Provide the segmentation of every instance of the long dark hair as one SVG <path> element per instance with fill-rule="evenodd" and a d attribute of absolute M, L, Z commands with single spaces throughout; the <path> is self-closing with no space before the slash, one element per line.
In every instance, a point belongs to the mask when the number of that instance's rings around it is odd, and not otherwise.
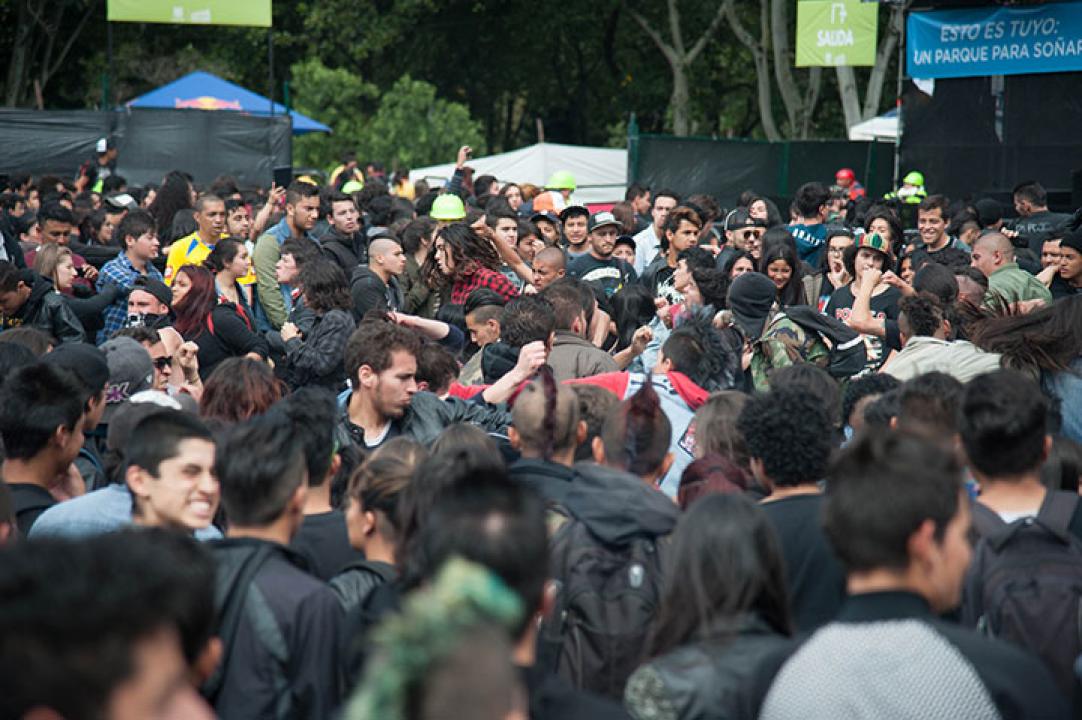
<path fill-rule="evenodd" d="M 235 259 L 240 250 L 243 245 L 243 241 L 231 237 L 220 239 L 204 261 L 204 266 L 214 273 L 220 272 Z"/>
<path fill-rule="evenodd" d="M 677 526 L 669 550 L 670 566 L 657 617 L 648 646 L 650 657 L 656 657 L 682 645 L 699 640 L 731 637 L 738 632 L 744 615 L 755 614 L 779 634 L 790 635 L 792 631 L 788 608 L 788 596 L 779 539 L 766 514 L 750 500 L 740 494 L 712 494 L 692 504 Z"/>
<path fill-rule="evenodd" d="M 162 239 L 163 247 L 167 238 L 172 239 L 172 230 L 174 217 L 178 211 L 192 208 L 191 193 L 191 183 L 187 175 L 180 171 L 172 171 L 166 175 L 151 204 L 147 209 L 154 218 L 158 237 Z"/>
<path fill-rule="evenodd" d="M 1025 314 L 1010 314 L 977 321 L 969 330 L 971 341 L 983 350 L 1003 354 L 1003 366 L 1025 370 L 1063 371 L 1067 369 L 1072 362 L 1082 356 L 1082 297 L 1076 295 L 1062 299 L 1050 306 Z"/>
<path fill-rule="evenodd" d="M 442 239 L 444 243 L 449 249 L 455 266 L 453 272 L 455 276 L 461 276 L 473 271 L 478 267 L 484 267 L 493 270 L 498 270 L 500 266 L 500 258 L 492 243 L 478 233 L 466 223 L 460 222 L 451 224 L 437 231 L 436 239 Z"/>
<path fill-rule="evenodd" d="M 304 264 L 299 275 L 299 282 L 302 287 L 306 306 L 320 315 L 334 309 L 351 311 L 353 306 L 348 281 L 342 269 L 336 264 L 322 258 L 316 258 Z"/>
<path fill-rule="evenodd" d="M 788 264 L 791 269 L 791 275 L 786 285 L 778 290 L 778 300 L 782 306 L 804 304 L 804 298 L 801 265 L 795 249 L 785 242 L 776 242 L 764 246 L 760 259 L 759 270 L 763 275 L 768 275 L 767 269 L 771 263 L 777 260 L 782 260 Z"/>
<path fill-rule="evenodd" d="M 186 295 L 172 307 L 175 315 L 174 327 L 186 340 L 198 336 L 207 326 L 207 317 L 218 303 L 218 298 L 214 283 L 214 277 L 206 267 L 194 265 L 184 265 L 177 271 L 178 275 L 184 273 L 191 282 L 191 287 Z"/>
<path fill-rule="evenodd" d="M 629 284 L 620 289 L 610 300 L 613 313 L 612 317 L 617 327 L 617 342 L 612 351 L 618 352 L 630 346 L 635 332 L 641 327 L 649 324 L 655 315 L 656 308 L 652 294 L 644 286 L 637 284 Z"/>

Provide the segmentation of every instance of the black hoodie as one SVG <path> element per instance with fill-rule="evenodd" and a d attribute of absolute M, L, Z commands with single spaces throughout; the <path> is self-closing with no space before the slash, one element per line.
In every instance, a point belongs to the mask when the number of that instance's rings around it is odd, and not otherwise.
<path fill-rule="evenodd" d="M 320 240 L 321 251 L 322 255 L 341 267 L 348 278 L 352 275 L 357 266 L 368 262 L 367 243 L 363 234 L 359 232 L 351 236 L 345 236 L 332 228 Z"/>
<path fill-rule="evenodd" d="M 56 292 L 51 282 L 30 270 L 24 270 L 22 274 L 21 280 L 32 289 L 27 300 L 13 316 L 0 315 L 0 330 L 7 330 L 15 327 L 26 326 L 37 328 L 62 343 L 77 342 L 85 342 L 84 328 L 60 294 Z"/>
<path fill-rule="evenodd" d="M 679 518 L 679 507 L 660 490 L 649 487 L 639 478 L 627 472 L 588 462 L 579 462 L 574 465 L 575 475 L 570 488 L 564 497 L 563 504 L 572 515 L 581 522 L 602 542 L 611 546 L 624 546 L 634 537 L 664 537 L 672 532 Z"/>
<path fill-rule="evenodd" d="M 374 309 L 386 311 L 401 311 L 404 304 L 403 295 L 396 278 L 392 275 L 387 284 L 366 265 L 361 265 L 354 270 L 351 279 L 350 285 L 353 302 L 354 317 L 358 322 L 362 320 L 367 312 Z"/>

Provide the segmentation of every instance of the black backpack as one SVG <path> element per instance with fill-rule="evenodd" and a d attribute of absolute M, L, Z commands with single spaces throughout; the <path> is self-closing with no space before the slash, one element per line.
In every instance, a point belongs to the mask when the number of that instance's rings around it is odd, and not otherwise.
<path fill-rule="evenodd" d="M 1062 690 L 1070 697 L 1074 686 L 1073 664 L 1082 652 L 1082 541 L 1070 531 L 1069 524 L 1080 502 L 1077 493 L 1048 492 L 1036 517 L 1025 517 L 1006 524 L 995 512 L 978 502 L 973 504 L 973 524 L 979 536 L 963 590 L 962 617 L 963 623 L 1027 649 L 1044 661 Z"/>
<path fill-rule="evenodd" d="M 647 638 L 657 612 L 663 579 L 656 538 L 644 536 L 634 537 L 627 546 L 615 547 L 604 544 L 579 520 L 569 519 L 552 539 L 552 576 L 557 579 L 558 591 L 554 613 L 542 624 L 539 660 L 577 687 L 621 700 L 627 679 L 643 660 Z"/>
<path fill-rule="evenodd" d="M 862 336 L 843 322 L 834 318 L 819 313 L 811 307 L 806 305 L 785 306 L 782 313 L 805 331 L 819 336 L 829 350 L 827 370 L 836 379 L 847 379 L 861 372 L 867 363 L 867 352 Z"/>

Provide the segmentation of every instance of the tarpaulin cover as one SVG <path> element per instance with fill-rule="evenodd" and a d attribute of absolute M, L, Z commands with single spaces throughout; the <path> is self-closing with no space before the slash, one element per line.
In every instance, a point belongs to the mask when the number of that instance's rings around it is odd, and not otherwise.
<path fill-rule="evenodd" d="M 116 141 L 118 152 L 117 172 L 134 185 L 160 181 L 166 172 L 177 169 L 193 174 L 197 183 L 207 184 L 220 174 L 233 174 L 242 185 L 259 186 L 271 184 L 274 168 L 291 165 L 290 121 L 288 116 L 260 117 L 235 113 L 209 113 L 192 110 L 136 110 L 120 112 L 73 111 L 39 111 L 23 109 L 0 109 L 0 145 L 5 149 L 0 162 L 0 172 L 9 174 L 28 173 L 34 175 L 51 174 L 73 179 L 80 165 L 95 156 L 95 145 L 100 138 L 110 136 Z"/>
<path fill-rule="evenodd" d="M 267 98 L 207 72 L 196 71 L 125 103 L 129 108 L 191 109 L 232 111 L 261 116 L 271 116 L 271 101 Z M 288 111 L 293 120 L 293 133 L 297 135 L 313 132 L 331 132 L 331 128 L 296 111 Z M 273 116 L 287 114 L 286 107 L 274 102 Z"/>
<path fill-rule="evenodd" d="M 469 160 L 468 165 L 474 169 L 474 177 L 483 174 L 493 174 L 498 180 L 533 184 L 543 187 L 554 172 L 561 170 L 570 171 L 575 178 L 577 187 L 572 197 L 573 202 L 589 204 L 623 201 L 627 182 L 627 150 L 546 143 L 540 143 L 509 152 Z M 411 170 L 410 181 L 426 179 L 431 186 L 438 186 L 450 178 L 454 170 L 454 162 Z"/>
<path fill-rule="evenodd" d="M 942 192 L 953 198 L 1008 192 L 1021 180 L 1036 179 L 1050 191 L 1070 191 L 1073 171 L 1082 170 L 1082 142 L 1077 129 L 1082 126 L 1082 73 L 1005 76 L 1003 84 L 1001 134 L 996 129 L 996 102 L 991 77 L 937 80 L 932 97 L 908 83 L 903 102 L 902 171 L 921 170 L 930 192 Z"/>
<path fill-rule="evenodd" d="M 836 141 L 804 141 L 770 142 L 642 135 L 631 142 L 629 178 L 655 189 L 669 188 L 685 196 L 695 193 L 711 194 L 724 206 L 733 206 L 741 192 L 749 189 L 774 198 L 791 197 L 799 186 L 806 182 L 817 180 L 827 185 L 832 184 L 835 172 L 842 167 L 851 167 L 870 193 L 884 194 L 890 186 L 893 169 L 893 146 L 883 143 Z"/>

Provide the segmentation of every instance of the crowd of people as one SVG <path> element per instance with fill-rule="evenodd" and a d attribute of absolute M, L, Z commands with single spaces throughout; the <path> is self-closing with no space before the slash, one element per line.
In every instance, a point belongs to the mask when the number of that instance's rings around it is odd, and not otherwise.
<path fill-rule="evenodd" d="M 304 176 L 284 188 L 242 188 L 228 176 L 202 187 L 181 170 L 156 185 L 129 186 L 109 139 L 73 179 L 12 177 L 0 198 L 0 718 L 303 718 L 521 720 L 857 717 L 1062 718 L 1082 715 L 1082 297 L 1082 214 L 1052 213 L 1041 184 L 1026 180 L 1013 189 L 1014 214 L 991 198 L 946 199 L 913 172 L 896 194 L 871 198 L 850 170 L 800 186 L 786 209 L 751 189 L 733 200 L 631 184 L 622 203 L 591 208 L 575 203 L 575 177 L 560 171 L 543 187 L 472 173 L 466 146 L 444 187 L 410 183 L 347 155 L 325 185 Z"/>

